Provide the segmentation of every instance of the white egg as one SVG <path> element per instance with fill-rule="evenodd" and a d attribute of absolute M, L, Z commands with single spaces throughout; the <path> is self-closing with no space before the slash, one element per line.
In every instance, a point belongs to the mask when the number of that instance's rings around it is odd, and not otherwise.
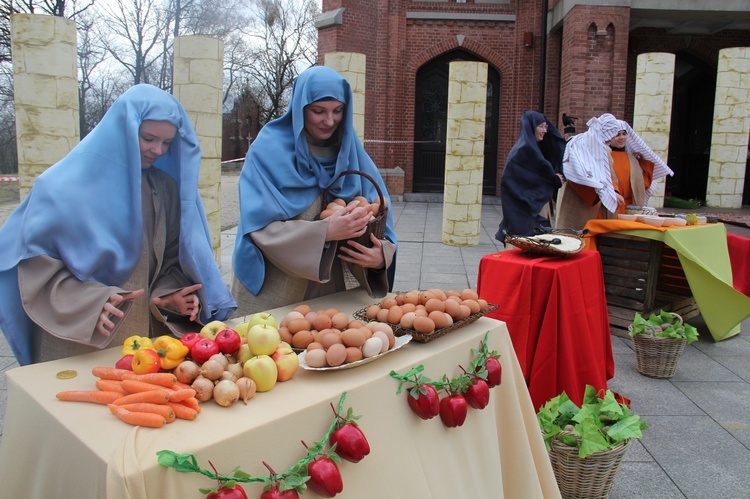
<path fill-rule="evenodd" d="M 372 357 L 379 354 L 383 346 L 383 343 L 381 339 L 374 336 L 366 340 L 366 341 L 362 348 L 363 357 L 366 358 Z"/>
<path fill-rule="evenodd" d="M 382 344 L 380 353 L 382 353 L 388 350 L 390 342 L 388 337 L 385 332 L 381 331 L 374 331 L 373 334 L 372 338 L 378 338 L 381 340 Z"/>

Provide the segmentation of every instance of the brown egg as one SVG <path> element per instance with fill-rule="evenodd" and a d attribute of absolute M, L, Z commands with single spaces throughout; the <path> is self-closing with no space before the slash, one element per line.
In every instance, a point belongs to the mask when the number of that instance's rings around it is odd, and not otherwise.
<path fill-rule="evenodd" d="M 443 301 L 447 298 L 446 294 L 443 290 L 436 288 L 435 288 L 428 290 L 430 291 L 439 299 Z"/>
<path fill-rule="evenodd" d="M 367 307 L 365 314 L 368 319 L 374 319 L 376 318 L 378 313 L 381 309 L 380 305 L 374 304 Z"/>
<path fill-rule="evenodd" d="M 311 330 L 312 328 L 310 321 L 303 317 L 304 318 L 300 318 L 294 319 L 289 322 L 287 326 L 290 333 L 295 334 L 300 331 L 305 330 Z"/>
<path fill-rule="evenodd" d="M 377 321 L 383 322 L 387 322 L 388 321 L 389 309 L 387 308 L 381 308 L 378 312 L 376 316 Z"/>
<path fill-rule="evenodd" d="M 321 220 L 327 219 L 329 217 L 334 213 L 334 210 L 330 209 L 325 209 L 320 213 L 319 218 Z"/>
<path fill-rule="evenodd" d="M 380 307 L 383 308 L 387 309 L 393 307 L 391 306 L 397 305 L 396 299 L 393 297 L 387 297 L 382 299 L 380 303 Z"/>
<path fill-rule="evenodd" d="M 428 313 L 424 307 L 425 306 L 419 306 L 415 309 L 414 313 L 419 317 L 425 317 L 429 314 Z"/>
<path fill-rule="evenodd" d="M 454 322 L 454 320 L 452 316 L 446 313 L 443 314 L 445 314 L 448 325 L 449 326 L 453 324 Z"/>
<path fill-rule="evenodd" d="M 292 338 L 291 345 L 296 348 L 305 349 L 308 345 L 314 341 L 314 337 L 312 332 L 307 330 L 303 330 L 294 334 Z"/>
<path fill-rule="evenodd" d="M 371 336 L 372 338 L 373 330 L 368 327 L 365 326 L 365 327 L 360 328 L 365 338 L 365 340 L 370 338 Z"/>
<path fill-rule="evenodd" d="M 341 344 L 343 343 L 342 339 L 340 335 L 335 333 L 331 333 L 324 336 L 320 341 L 320 342 L 326 350 L 329 350 L 332 345 L 337 344 Z"/>
<path fill-rule="evenodd" d="M 310 306 L 306 304 L 301 304 L 297 306 L 292 310 L 299 312 L 304 315 L 308 314 L 311 310 Z"/>
<path fill-rule="evenodd" d="M 326 351 L 326 361 L 329 366 L 334 367 L 343 364 L 346 359 L 346 348 L 342 343 L 338 343 L 330 346 Z"/>
<path fill-rule="evenodd" d="M 328 308 L 330 309 L 326 309 L 325 312 L 328 316 L 332 318 L 335 315 L 340 312 L 337 308 Z"/>
<path fill-rule="evenodd" d="M 311 311 L 306 314 L 305 313 L 305 318 L 312 324 L 317 315 L 317 312 L 311 310 Z"/>
<path fill-rule="evenodd" d="M 472 314 L 478 313 L 480 310 L 480 306 L 478 301 L 473 299 L 467 299 L 462 302 L 462 304 L 468 306 Z"/>
<path fill-rule="evenodd" d="M 414 328 L 417 332 L 425 334 L 429 334 L 434 333 L 435 329 L 435 324 L 433 320 L 428 317 L 417 317 L 413 323 Z"/>
<path fill-rule="evenodd" d="M 342 312 L 338 312 L 331 317 L 332 327 L 338 329 L 342 330 L 346 328 L 348 324 L 350 319 L 346 313 Z"/>
<path fill-rule="evenodd" d="M 402 308 L 398 306 L 394 306 L 389 309 L 388 308 L 387 322 L 393 324 L 398 324 L 400 321 L 403 314 Z"/>
<path fill-rule="evenodd" d="M 460 304 L 463 301 L 459 294 L 454 294 L 456 295 L 451 295 L 446 299 L 455 301 Z"/>
<path fill-rule="evenodd" d="M 450 290 L 446 291 L 446 299 L 452 296 L 456 296 L 460 297 L 460 292 L 456 290 Z"/>
<path fill-rule="evenodd" d="M 389 334 L 393 334 L 393 329 L 390 324 L 383 322 L 372 322 L 374 323 L 369 323 L 370 328 L 374 331 L 381 331 L 385 332 Z"/>
<path fill-rule="evenodd" d="M 445 308 L 445 312 L 449 314 L 455 320 L 460 314 L 460 304 L 457 300 L 448 299 L 444 302 Z"/>
<path fill-rule="evenodd" d="M 291 311 L 285 315 L 280 324 L 280 325 L 284 325 L 288 324 L 291 320 L 293 320 L 297 318 L 304 318 L 304 314 L 300 312 L 296 311 Z"/>
<path fill-rule="evenodd" d="M 441 311 L 437 310 L 433 310 L 435 311 L 430 312 L 428 316 L 431 320 L 432 319 L 435 325 L 435 329 L 441 329 L 448 326 L 448 320 L 445 313 Z"/>
<path fill-rule="evenodd" d="M 434 298 L 434 294 L 431 292 L 427 291 L 423 291 L 419 293 L 419 304 L 424 305 L 430 298 Z"/>
<path fill-rule="evenodd" d="M 332 328 L 327 328 L 316 332 L 314 332 L 315 340 L 316 342 L 321 343 L 322 343 L 322 339 L 325 335 L 330 334 L 335 334 Z"/>
<path fill-rule="evenodd" d="M 342 332 L 341 337 L 340 337 L 344 345 L 348 347 L 360 347 L 364 344 L 366 340 L 365 335 L 361 329 L 357 328 L 349 328 Z"/>
<path fill-rule="evenodd" d="M 350 320 L 350 321 L 347 326 L 347 328 L 360 328 L 364 326 L 364 325 L 361 321 L 357 320 Z"/>
<path fill-rule="evenodd" d="M 461 292 L 461 296 L 462 300 L 464 300 L 471 299 L 476 300 L 479 298 L 477 292 L 472 289 L 469 288 L 465 289 Z"/>
<path fill-rule="evenodd" d="M 404 294 L 404 302 L 407 303 L 411 304 L 416 305 L 419 303 L 419 292 L 415 291 L 411 291 Z"/>
<path fill-rule="evenodd" d="M 305 353 L 305 362 L 308 366 L 313 367 L 325 367 L 327 363 L 326 361 L 327 355 L 326 351 L 322 349 L 315 349 Z"/>
<path fill-rule="evenodd" d="M 429 314 L 430 312 L 437 311 L 443 312 L 445 309 L 444 301 L 438 298 L 430 298 L 425 304 L 425 308 Z"/>
<path fill-rule="evenodd" d="M 365 197 L 361 195 L 360 195 L 353 197 L 353 201 L 359 201 L 359 206 L 365 207 L 369 205 L 370 201 Z"/>
<path fill-rule="evenodd" d="M 402 306 L 404 303 L 404 294 L 399 294 L 394 297 L 395 301 L 396 299 L 396 303 L 398 306 Z"/>
<path fill-rule="evenodd" d="M 337 198 L 332 201 L 333 203 L 343 207 L 347 204 L 345 200 L 341 198 Z"/>
<path fill-rule="evenodd" d="M 406 312 L 402 317 L 400 322 L 400 326 L 407 329 L 413 329 L 413 322 L 417 316 L 415 312 Z"/>
<path fill-rule="evenodd" d="M 371 203 L 367 208 L 373 216 L 377 216 L 379 212 L 380 208 L 380 207 L 379 203 Z"/>
<path fill-rule="evenodd" d="M 480 298 L 480 299 L 477 300 L 480 306 L 480 310 L 483 311 L 487 311 L 489 308 L 489 303 L 485 300 Z"/>
<path fill-rule="evenodd" d="M 385 352 L 389 349 L 390 343 L 389 339 L 385 332 L 381 331 L 374 331 L 372 337 L 374 338 L 378 338 L 381 340 L 382 346 L 380 352 L 380 353 L 384 353 Z"/>
<path fill-rule="evenodd" d="M 282 341 L 284 341 L 290 344 L 293 336 L 292 334 L 287 327 L 279 327 L 278 330 L 280 336 Z"/>
<path fill-rule="evenodd" d="M 317 314 L 315 318 L 312 322 L 313 329 L 320 331 L 331 327 L 332 323 L 331 317 L 324 313 L 322 314 Z"/>
<path fill-rule="evenodd" d="M 471 310 L 467 305 L 461 304 L 460 307 L 460 313 L 458 318 L 459 320 L 464 319 L 470 316 L 471 314 Z"/>
<path fill-rule="evenodd" d="M 405 313 L 409 312 L 413 312 L 416 310 L 417 306 L 416 304 L 410 303 L 404 303 L 401 307 L 402 311 Z"/>
<path fill-rule="evenodd" d="M 322 344 L 321 344 L 317 342 L 313 342 L 309 344 L 306 349 L 308 351 L 318 349 L 326 350 L 325 349 Z"/>
<path fill-rule="evenodd" d="M 358 347 L 346 347 L 346 354 L 345 363 L 355 362 L 363 358 L 362 350 Z"/>
<path fill-rule="evenodd" d="M 337 211 L 344 208 L 346 204 L 340 204 L 345 202 L 342 199 L 340 203 L 333 201 L 327 205 L 326 206 L 326 210 Z"/>

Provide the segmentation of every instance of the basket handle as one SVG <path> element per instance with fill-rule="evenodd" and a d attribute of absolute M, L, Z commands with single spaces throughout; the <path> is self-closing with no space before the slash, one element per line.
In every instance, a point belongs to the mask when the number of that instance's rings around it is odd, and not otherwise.
<path fill-rule="evenodd" d="M 323 199 L 328 203 L 328 193 L 331 188 L 342 176 L 352 174 L 357 174 L 362 176 L 369 180 L 374 186 L 378 194 L 380 202 L 381 209 L 384 207 L 385 203 L 384 197 L 382 191 L 379 186 L 375 179 L 366 173 L 356 170 L 347 170 L 340 173 L 323 192 Z"/>

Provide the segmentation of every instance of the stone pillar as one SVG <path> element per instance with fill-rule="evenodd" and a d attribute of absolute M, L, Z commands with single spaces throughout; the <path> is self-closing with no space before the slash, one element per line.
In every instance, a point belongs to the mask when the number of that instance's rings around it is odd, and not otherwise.
<path fill-rule="evenodd" d="M 38 175 L 68 154 L 79 141 L 79 113 L 76 26 L 72 20 L 55 16 L 32 14 L 14 14 L 10 17 L 15 111 L 18 157 L 19 189 L 21 200 L 27 195 Z"/>
<path fill-rule="evenodd" d="M 636 80 L 633 123 L 632 128 L 660 158 L 666 162 L 668 153 L 673 93 L 675 58 L 674 54 L 666 53 L 642 53 L 637 58 Z M 647 205 L 661 209 L 664 205 L 665 179 L 661 179 Z"/>
<path fill-rule="evenodd" d="M 221 39 L 202 36 L 181 36 L 174 39 L 173 94 L 182 104 L 190 118 L 199 139 L 202 155 L 199 182 L 199 191 L 203 201 L 210 230 L 215 257 L 218 265 L 221 265 L 220 255 L 221 220 L 220 216 L 222 127 L 223 58 L 224 43 Z"/>
<path fill-rule="evenodd" d="M 750 58 L 750 47 L 723 48 L 719 53 L 711 146 L 706 201 L 707 206 L 726 208 L 741 208 L 748 144 L 748 130 L 750 130 Z"/>
<path fill-rule="evenodd" d="M 324 55 L 324 64 L 340 73 L 349 82 L 353 92 L 353 111 L 354 127 L 361 142 L 364 143 L 365 117 L 366 62 L 366 54 L 343 52 L 331 52 Z"/>
<path fill-rule="evenodd" d="M 479 244 L 482 200 L 487 82 L 488 64 L 481 62 L 451 62 L 449 72 L 444 198 L 442 243 L 455 246 L 473 246 Z"/>

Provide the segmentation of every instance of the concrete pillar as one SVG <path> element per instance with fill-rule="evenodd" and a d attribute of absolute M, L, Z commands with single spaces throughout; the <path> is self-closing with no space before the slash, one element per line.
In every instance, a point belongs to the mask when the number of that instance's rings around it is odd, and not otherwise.
<path fill-rule="evenodd" d="M 361 142 L 364 143 L 365 118 L 366 63 L 366 54 L 343 52 L 331 52 L 324 55 L 324 65 L 340 73 L 349 83 L 353 92 L 353 111 L 354 127 Z"/>
<path fill-rule="evenodd" d="M 732 208 L 741 208 L 748 146 L 748 133 L 750 129 L 750 66 L 750 47 L 723 48 L 719 54 L 713 124 L 706 199 L 706 204 L 711 207 Z"/>
<path fill-rule="evenodd" d="M 668 154 L 674 80 L 675 55 L 667 53 L 642 53 L 637 58 L 636 79 L 633 124 L 632 128 L 660 158 L 666 162 Z M 661 179 L 647 205 L 661 209 L 664 205 L 665 179 Z"/>
<path fill-rule="evenodd" d="M 483 62 L 451 62 L 449 72 L 444 199 L 442 238 L 444 244 L 456 246 L 473 246 L 479 244 L 482 200 L 487 82 L 488 64 Z"/>
<path fill-rule="evenodd" d="M 79 102 L 78 95 L 76 27 L 74 22 L 62 17 L 32 14 L 14 14 L 10 17 L 18 164 L 20 198 L 25 198 L 38 175 L 68 154 L 79 141 Z"/>
<path fill-rule="evenodd" d="M 190 118 L 199 139 L 202 155 L 199 182 L 199 191 L 203 201 L 210 230 L 215 257 L 218 265 L 221 265 L 220 256 L 221 218 L 220 218 L 222 126 L 223 60 L 224 43 L 221 39 L 202 36 L 181 36 L 174 39 L 173 94 L 182 104 Z"/>

